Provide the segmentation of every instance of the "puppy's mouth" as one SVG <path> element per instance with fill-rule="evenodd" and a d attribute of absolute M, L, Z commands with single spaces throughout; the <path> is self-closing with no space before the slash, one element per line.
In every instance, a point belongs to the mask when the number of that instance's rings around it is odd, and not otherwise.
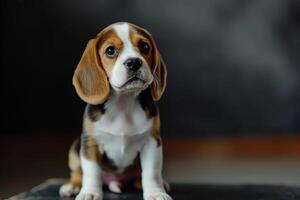
<path fill-rule="evenodd" d="M 122 86 L 122 87 L 126 85 L 139 83 L 139 82 L 144 84 L 145 82 L 146 81 L 137 76 L 132 76 L 134 77 L 130 77 Z"/>
<path fill-rule="evenodd" d="M 138 76 L 139 75 L 134 75 L 130 77 L 126 80 L 126 82 L 122 84 L 123 85 L 116 87 L 118 86 L 114 86 L 115 89 L 119 91 L 134 91 L 144 88 L 146 85 L 146 81 Z"/>

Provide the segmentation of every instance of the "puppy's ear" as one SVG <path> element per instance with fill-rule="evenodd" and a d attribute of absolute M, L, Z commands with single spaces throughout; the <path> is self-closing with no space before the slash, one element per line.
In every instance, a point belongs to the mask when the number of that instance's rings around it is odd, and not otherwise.
<path fill-rule="evenodd" d="M 107 98 L 109 94 L 109 85 L 107 76 L 102 66 L 98 52 L 98 44 L 100 39 L 99 35 L 97 38 L 89 40 L 89 41 L 79 63 L 74 73 L 73 78 L 73 84 L 75 87 L 77 93 L 82 100 L 90 104 L 94 105 L 103 103 Z"/>
<path fill-rule="evenodd" d="M 153 69 L 153 81 L 151 85 L 151 93 L 154 101 L 158 101 L 161 97 L 166 87 L 167 77 L 167 70 L 166 65 L 163 60 L 153 40 L 153 38 L 150 39 L 152 39 L 153 47 L 153 63 L 152 61 Z"/>

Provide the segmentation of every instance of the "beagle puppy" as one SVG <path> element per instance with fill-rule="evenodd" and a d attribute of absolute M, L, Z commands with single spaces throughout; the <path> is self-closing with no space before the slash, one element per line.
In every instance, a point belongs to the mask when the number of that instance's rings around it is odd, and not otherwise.
<path fill-rule="evenodd" d="M 77 195 L 75 200 L 103 200 L 102 186 L 107 186 L 111 191 L 121 193 L 122 187 L 132 184 L 138 185 L 140 179 L 143 190 L 143 196 L 145 200 L 171 200 L 172 198 L 167 194 L 162 176 L 162 145 L 159 131 L 160 127 L 160 119 L 156 103 L 161 97 L 166 87 L 167 71 L 165 64 L 150 33 L 144 29 L 129 23 L 122 22 L 113 24 L 105 28 L 94 38 L 89 41 L 73 76 L 73 84 L 79 97 L 87 103 L 83 118 L 83 129 L 80 140 L 73 143 L 69 153 L 69 166 L 71 170 L 70 180 L 60 188 L 60 196 L 67 196 Z"/>

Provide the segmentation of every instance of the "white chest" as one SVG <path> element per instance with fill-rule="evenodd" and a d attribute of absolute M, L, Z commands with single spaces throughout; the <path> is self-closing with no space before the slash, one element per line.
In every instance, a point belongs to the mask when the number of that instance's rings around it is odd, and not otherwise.
<path fill-rule="evenodd" d="M 115 165 L 121 168 L 124 168 L 130 165 L 134 160 L 141 149 L 146 139 L 150 135 L 149 132 L 151 128 L 152 123 L 152 119 L 147 118 L 144 111 L 138 102 L 135 98 L 130 98 L 126 96 L 121 96 L 110 100 L 107 104 L 105 113 L 101 117 L 99 121 L 95 122 L 94 127 L 94 136 L 100 146 L 100 151 L 105 152 L 108 157 L 113 160 Z"/>
<path fill-rule="evenodd" d="M 150 136 L 149 135 L 148 133 L 141 134 L 133 136 L 116 136 L 109 133 L 101 133 L 96 136 L 97 143 L 99 144 L 100 152 L 104 153 L 105 152 L 108 157 L 109 158 L 113 161 L 115 165 L 121 169 L 123 169 L 131 165 L 135 159 L 145 143 L 146 139 Z"/>
<path fill-rule="evenodd" d="M 105 106 L 107 108 L 104 115 L 100 119 L 100 120 L 95 123 L 95 131 L 99 132 L 103 132 L 110 133 L 117 136 L 132 136 L 137 134 L 141 134 L 149 130 L 150 130 L 152 123 L 151 119 L 147 118 L 144 111 L 138 102 L 138 100 L 134 98 L 126 96 L 118 96 L 109 100 Z"/>

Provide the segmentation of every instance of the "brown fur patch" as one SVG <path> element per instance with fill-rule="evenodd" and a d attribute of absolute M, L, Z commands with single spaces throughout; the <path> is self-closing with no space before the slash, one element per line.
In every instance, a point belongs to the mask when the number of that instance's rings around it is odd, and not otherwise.
<path fill-rule="evenodd" d="M 110 91 L 109 84 L 107 76 L 109 77 L 111 73 L 112 68 L 118 56 L 116 56 L 113 58 L 108 58 L 105 53 L 107 47 L 112 45 L 119 49 L 119 53 L 122 49 L 123 44 L 111 27 L 109 26 L 102 31 L 94 38 L 89 41 L 78 65 L 74 73 L 73 78 L 73 85 L 74 85 L 78 95 L 87 103 L 95 105 L 103 103 L 109 95 Z"/>
<path fill-rule="evenodd" d="M 90 160 L 93 160 L 97 162 L 97 163 L 101 163 L 102 157 L 100 152 L 99 151 L 99 147 L 95 139 L 91 136 L 87 135 L 83 135 L 81 139 L 81 150 L 83 154 L 84 157 Z"/>
<path fill-rule="evenodd" d="M 91 136 L 93 134 L 94 126 L 93 122 L 88 116 L 84 116 L 83 123 L 83 128 L 85 133 L 89 136 Z"/>
<path fill-rule="evenodd" d="M 69 151 L 69 163 L 68 163 L 70 168 L 72 171 L 76 171 L 76 170 L 80 169 L 80 162 L 79 153 L 78 149 L 80 145 L 79 143 L 79 139 L 76 139 L 72 144 Z"/>
<path fill-rule="evenodd" d="M 137 190 L 142 190 L 142 183 L 141 178 L 137 178 L 133 183 L 134 188 Z"/>
<path fill-rule="evenodd" d="M 79 139 L 78 139 L 73 142 L 69 151 L 69 166 L 71 170 L 71 174 L 70 178 L 69 183 L 75 187 L 80 187 L 81 185 L 82 177 L 82 173 L 80 161 L 79 153 L 78 149 L 80 145 L 79 144 Z"/>
<path fill-rule="evenodd" d="M 82 171 L 80 167 L 80 170 L 73 171 L 71 172 L 71 176 L 69 182 L 69 183 L 75 187 L 81 187 L 82 181 Z"/>
<path fill-rule="evenodd" d="M 107 98 L 109 94 L 110 90 L 108 81 L 107 76 L 104 70 L 99 61 L 97 50 L 97 46 L 101 38 L 91 39 L 88 43 L 79 63 L 74 73 L 73 78 L 73 84 L 75 88 L 77 93 L 81 99 L 90 104 L 100 104 L 104 102 Z"/>
<path fill-rule="evenodd" d="M 104 37 L 104 39 L 102 39 L 98 46 L 98 52 L 102 65 L 105 70 L 108 77 L 110 77 L 112 69 L 119 55 L 123 49 L 123 43 L 119 37 L 117 35 L 114 30 L 110 29 L 103 33 Z M 117 49 L 117 53 L 115 57 L 111 58 L 107 57 L 106 53 L 106 49 L 110 46 L 112 46 L 116 48 Z"/>

